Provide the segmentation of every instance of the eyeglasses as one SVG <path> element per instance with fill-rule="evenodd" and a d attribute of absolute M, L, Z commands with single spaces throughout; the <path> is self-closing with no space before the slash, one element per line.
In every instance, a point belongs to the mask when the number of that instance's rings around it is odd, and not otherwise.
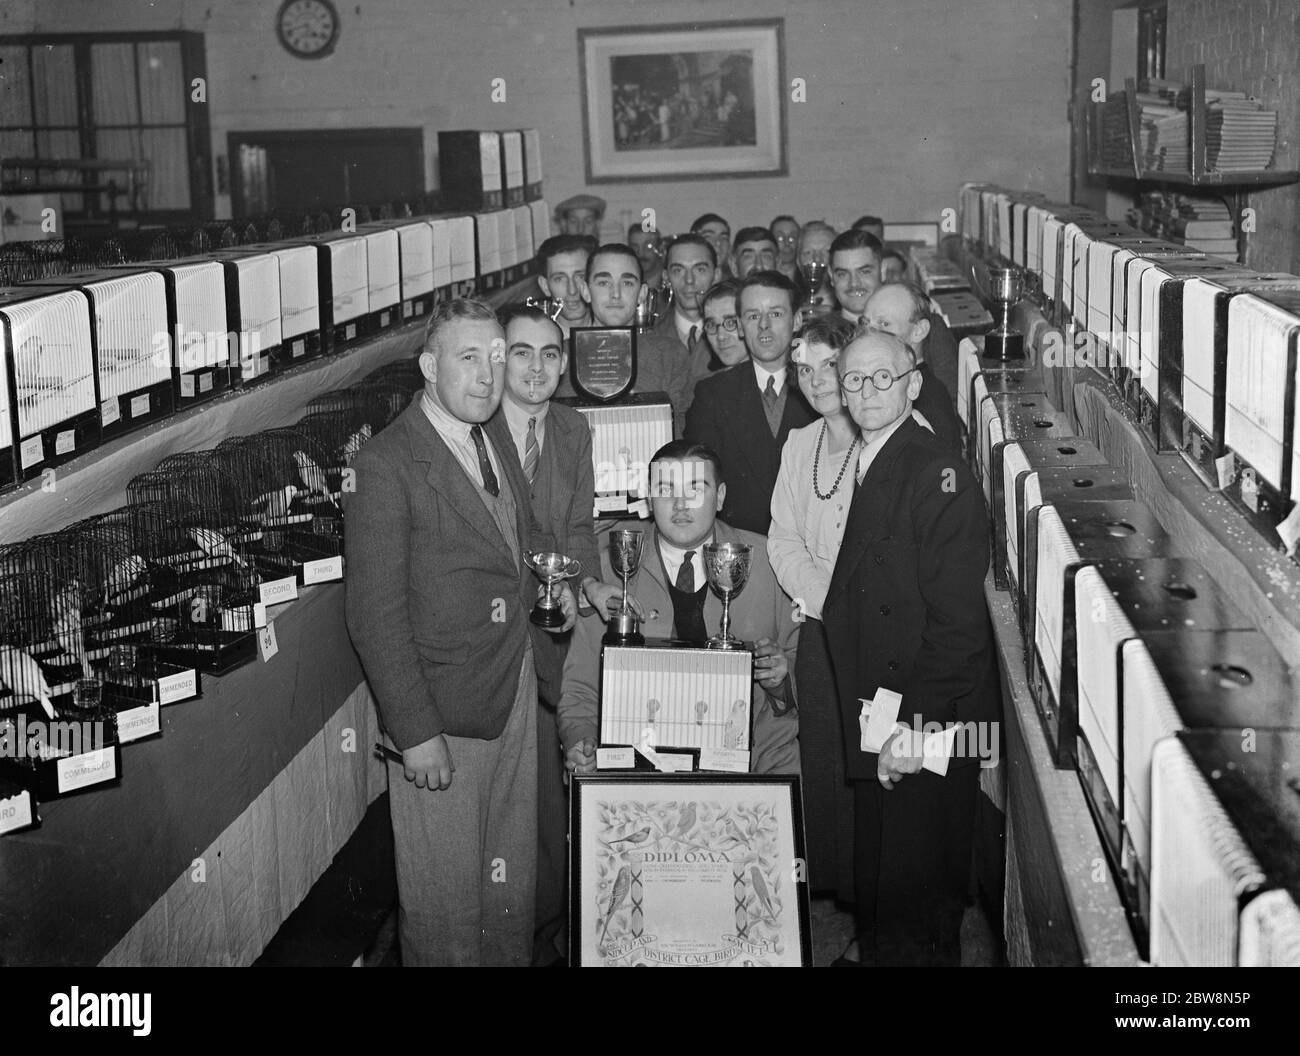
<path fill-rule="evenodd" d="M 710 337 L 716 336 L 719 328 L 725 328 L 727 331 L 735 333 L 739 330 L 739 319 L 735 316 L 728 316 L 723 319 L 721 323 L 711 320 L 706 320 L 703 324 L 703 329 L 705 334 Z"/>
<path fill-rule="evenodd" d="M 894 383 L 918 369 L 914 367 L 897 375 L 893 375 L 887 370 L 882 368 L 868 375 L 858 371 L 850 371 L 841 376 L 840 381 L 841 387 L 847 392 L 856 393 L 862 390 L 865 383 L 869 380 L 876 389 L 882 392 L 887 391 L 893 387 Z"/>

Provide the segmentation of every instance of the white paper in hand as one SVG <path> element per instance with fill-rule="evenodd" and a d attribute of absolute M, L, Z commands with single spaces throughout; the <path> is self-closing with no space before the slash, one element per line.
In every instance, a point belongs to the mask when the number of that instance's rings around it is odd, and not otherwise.
<path fill-rule="evenodd" d="M 860 747 L 863 752 L 879 753 L 885 742 L 893 733 L 901 705 L 901 694 L 880 687 L 871 701 L 864 701 L 860 717 L 860 728 L 861 732 Z"/>

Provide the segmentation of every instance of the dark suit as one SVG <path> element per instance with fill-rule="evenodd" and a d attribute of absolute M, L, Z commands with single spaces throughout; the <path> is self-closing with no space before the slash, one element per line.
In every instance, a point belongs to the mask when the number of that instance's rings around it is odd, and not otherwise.
<path fill-rule="evenodd" d="M 920 350 L 920 358 L 930 366 L 934 377 L 938 379 L 951 396 L 955 394 L 958 376 L 957 355 L 957 343 L 943 317 L 932 310 L 929 317 L 930 323 L 930 331 L 922 342 Z"/>
<path fill-rule="evenodd" d="M 748 360 L 700 380 L 686 422 L 685 439 L 710 445 L 720 455 L 727 496 L 719 517 L 733 527 L 766 535 L 771 523 L 770 502 L 780 467 L 781 451 L 791 430 L 810 424 L 816 417 L 798 389 L 792 369 L 786 369 L 785 406 L 777 435 L 772 436 L 752 363 Z"/>
<path fill-rule="evenodd" d="M 567 904 L 566 865 L 567 861 L 568 799 L 563 777 L 563 757 L 554 712 L 559 699 L 564 660 L 571 635 L 553 636 L 533 625 L 533 647 L 539 687 L 539 704 L 537 717 L 538 795 L 537 941 L 533 963 L 546 964 L 561 955 Z M 582 571 L 570 583 L 577 592 L 585 576 L 601 577 L 600 556 L 595 544 L 593 507 L 594 483 L 591 433 L 584 416 L 566 405 L 552 403 L 546 413 L 544 438 L 531 491 L 531 507 L 542 532 L 536 548 L 563 553 L 579 561 Z M 504 411 L 499 411 L 486 426 L 496 450 L 518 454 Z"/>
<path fill-rule="evenodd" d="M 934 374 L 930 364 L 926 361 L 918 364 L 917 371 L 923 378 L 922 388 L 913 405 L 914 409 L 922 414 L 930 424 L 936 436 L 954 451 L 960 452 L 962 431 L 951 396 Z"/>
<path fill-rule="evenodd" d="M 880 686 L 902 694 L 899 721 L 917 730 L 926 723 L 994 723 L 1000 711 L 1000 687 L 983 587 L 989 561 L 988 523 L 980 488 L 959 456 L 911 419 L 886 439 L 854 496 L 823 614 L 841 705 L 848 777 L 857 783 L 856 862 L 857 907 L 864 963 L 956 963 L 959 958 L 958 938 L 970 863 L 973 816 L 979 768 L 968 736 L 965 757 L 955 755 L 944 778 L 927 771 L 905 776 L 893 790 L 884 790 L 877 780 L 877 755 L 860 750 L 859 701 L 870 700 Z"/>

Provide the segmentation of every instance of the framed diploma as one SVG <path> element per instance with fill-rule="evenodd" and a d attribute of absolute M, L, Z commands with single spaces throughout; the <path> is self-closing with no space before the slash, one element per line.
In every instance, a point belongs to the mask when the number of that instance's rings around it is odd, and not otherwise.
<path fill-rule="evenodd" d="M 575 775 L 571 798 L 570 964 L 576 966 L 812 966 L 799 778 L 791 775 L 592 775 Z"/>

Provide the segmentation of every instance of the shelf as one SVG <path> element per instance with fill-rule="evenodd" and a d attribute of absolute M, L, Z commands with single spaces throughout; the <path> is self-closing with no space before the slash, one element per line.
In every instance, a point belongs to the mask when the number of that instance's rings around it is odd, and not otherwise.
<path fill-rule="evenodd" d="M 1192 187 L 1230 188 L 1241 187 L 1268 187 L 1281 186 L 1300 182 L 1300 172 L 1285 170 L 1271 170 L 1248 172 L 1204 173 L 1196 177 L 1189 173 L 1153 171 L 1136 174 L 1126 169 L 1104 168 L 1089 166 L 1088 175 L 1122 179 L 1140 183 L 1150 183 Z"/>

